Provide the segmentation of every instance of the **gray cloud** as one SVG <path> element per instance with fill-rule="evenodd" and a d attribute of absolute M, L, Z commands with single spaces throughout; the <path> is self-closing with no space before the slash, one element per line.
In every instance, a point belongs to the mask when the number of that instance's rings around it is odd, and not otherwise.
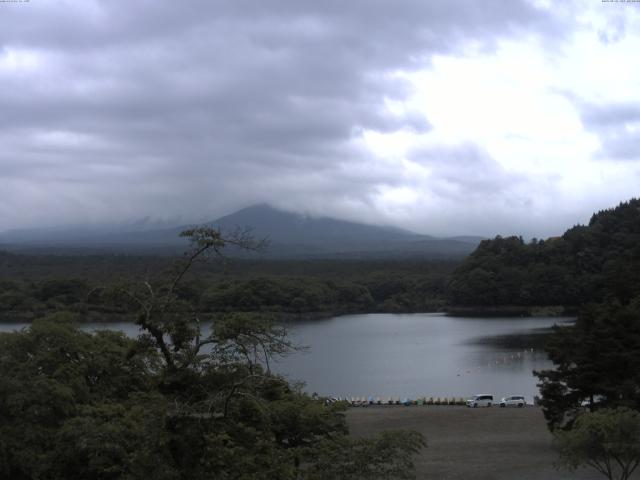
<path fill-rule="evenodd" d="M 385 106 L 385 101 L 404 100 L 412 88 L 395 72 L 425 68 L 434 54 L 455 53 L 471 41 L 489 52 L 500 38 L 528 34 L 556 37 L 563 30 L 550 15 L 523 0 L 393 1 L 372 0 L 311 2 L 294 0 L 254 1 L 242 0 L 196 1 L 77 2 L 43 1 L 0 5 L 0 58 L 14 66 L 0 70 L 0 145 L 0 180 L 0 229 L 72 221 L 106 221 L 147 216 L 196 219 L 216 216 L 250 203 L 267 201 L 283 207 L 376 221 L 377 215 L 370 198 L 384 186 L 401 186 L 406 180 L 391 166 L 374 162 L 357 141 L 364 129 L 388 133 L 400 130 L 429 131 L 429 120 L 417 111 L 394 115 Z M 464 148 L 438 152 L 435 193 L 444 197 L 500 193 L 503 182 L 514 182 L 489 156 Z"/>
<path fill-rule="evenodd" d="M 429 171 L 428 183 L 432 199 L 426 201 L 414 215 L 418 222 L 429 223 L 435 234 L 458 233 L 470 231 L 489 236 L 500 234 L 533 236 L 561 230 L 564 218 L 544 221 L 545 202 L 548 197 L 557 195 L 556 179 L 551 178 L 534 180 L 507 170 L 480 146 L 468 143 L 459 145 L 441 145 L 418 149 L 410 153 L 410 159 Z M 518 211 L 527 213 L 523 215 L 513 214 Z"/>
<path fill-rule="evenodd" d="M 602 105 L 580 103 L 581 117 L 585 127 L 599 136 L 601 143 L 601 150 L 599 155 L 603 158 L 622 160 L 640 160 L 640 103 L 634 103 Z"/>
<path fill-rule="evenodd" d="M 514 190 L 520 190 L 527 182 L 525 177 L 507 171 L 485 151 L 476 145 L 468 144 L 424 149 L 413 152 L 410 158 L 418 163 L 427 167 L 430 171 L 430 178 L 435 190 L 441 197 L 462 200 L 466 199 L 472 201 L 476 198 L 499 197 L 505 195 Z"/>

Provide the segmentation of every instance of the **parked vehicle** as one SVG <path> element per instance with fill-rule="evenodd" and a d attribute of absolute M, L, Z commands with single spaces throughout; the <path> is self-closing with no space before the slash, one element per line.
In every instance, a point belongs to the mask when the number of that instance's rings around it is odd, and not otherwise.
<path fill-rule="evenodd" d="M 524 396 L 508 396 L 510 397 L 505 397 L 501 399 L 500 403 L 500 407 L 519 407 L 519 408 L 523 407 L 526 403 Z"/>
<path fill-rule="evenodd" d="M 591 398 L 583 399 L 581 402 L 581 407 L 590 408 L 593 402 L 593 405 L 597 405 L 605 401 L 606 397 L 602 395 L 595 395 Z"/>
<path fill-rule="evenodd" d="M 489 394 L 475 394 L 472 398 L 468 399 L 466 403 L 468 407 L 474 407 L 472 408 L 483 407 L 491 407 L 493 403 L 494 399 L 493 400 L 493 395 Z"/>

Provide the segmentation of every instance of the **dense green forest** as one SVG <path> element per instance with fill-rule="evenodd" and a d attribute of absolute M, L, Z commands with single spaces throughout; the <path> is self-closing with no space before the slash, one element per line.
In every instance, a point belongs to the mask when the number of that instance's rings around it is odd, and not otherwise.
<path fill-rule="evenodd" d="M 361 439 L 349 437 L 342 404 L 331 404 L 306 394 L 269 370 L 270 361 L 295 349 L 281 326 L 274 326 L 259 315 L 234 313 L 221 316 L 209 331 L 199 329 L 198 313 L 187 308 L 192 302 L 178 291 L 198 258 L 208 250 L 224 246 L 224 240 L 212 228 L 193 232 L 194 249 L 163 276 L 104 287 L 103 296 L 129 305 L 143 333 L 134 340 L 117 331 L 84 332 L 73 323 L 74 315 L 59 313 L 35 320 L 28 329 L 0 335 L 0 480 L 50 479 L 55 480 L 91 479 L 104 480 L 153 478 L 166 480 L 229 479 L 335 480 L 402 479 L 413 478 L 412 455 L 426 444 L 420 433 L 389 430 L 374 438 Z M 71 298 L 78 286 L 69 282 L 67 290 L 53 290 Z M 46 282 L 39 292 L 43 296 L 48 290 Z"/>
<path fill-rule="evenodd" d="M 508 306 L 529 307 L 553 305 L 573 309 L 590 302 L 600 302 L 612 297 L 627 303 L 640 289 L 640 200 L 633 199 L 614 208 L 601 211 L 593 215 L 588 225 L 571 227 L 562 236 L 545 240 L 534 239 L 527 243 L 520 237 L 499 237 L 481 242 L 477 249 L 454 271 L 448 290 L 448 300 L 453 306 L 490 308 Z"/>
<path fill-rule="evenodd" d="M 202 313 L 238 312 L 278 312 L 291 319 L 368 312 L 412 312 L 440 310 L 444 305 L 448 278 L 456 263 L 452 261 L 418 260 L 266 260 L 218 259 L 195 267 L 177 294 L 192 301 Z M 103 321 L 130 314 L 121 304 L 106 302 L 93 293 L 99 287 L 116 282 L 125 282 L 145 278 L 160 278 L 171 263 L 180 260 L 161 257 L 106 255 L 81 256 L 23 255 L 0 253 L 0 321 L 31 320 L 56 311 L 65 310 L 81 314 L 86 321 Z"/>

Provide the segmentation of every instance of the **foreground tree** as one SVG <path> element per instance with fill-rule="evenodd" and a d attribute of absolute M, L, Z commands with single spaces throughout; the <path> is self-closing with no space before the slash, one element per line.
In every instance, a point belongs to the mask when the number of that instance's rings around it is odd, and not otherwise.
<path fill-rule="evenodd" d="M 572 470 L 582 466 L 593 468 L 610 480 L 628 480 L 640 463 L 640 413 L 626 408 L 618 409 L 603 409 L 596 412 L 584 413 L 577 418 L 571 430 L 565 431 L 556 431 L 555 436 L 555 443 L 560 455 L 560 465 Z"/>
<path fill-rule="evenodd" d="M 412 431 L 387 431 L 372 439 L 362 439 L 352 440 L 346 437 L 324 442 L 310 452 L 310 461 L 305 469 L 303 478 L 309 480 L 367 480 L 410 479 L 414 478 L 412 458 L 425 444 L 420 434 Z"/>
<path fill-rule="evenodd" d="M 156 434 L 164 425 L 162 412 L 166 411 L 166 400 L 153 389 L 154 379 L 159 365 L 157 356 L 150 350 L 144 355 L 127 358 L 127 352 L 134 342 L 120 333 L 107 331 L 90 334 L 78 330 L 69 323 L 72 319 L 65 315 L 57 315 L 49 319 L 36 321 L 27 331 L 0 334 L 0 479 L 58 478 L 120 478 L 118 474 L 136 468 L 153 472 L 164 464 L 147 456 L 149 449 L 160 453 L 162 438 Z"/>
<path fill-rule="evenodd" d="M 142 334 L 134 340 L 116 332 L 85 333 L 74 326 L 72 318 L 62 315 L 36 321 L 25 331 L 0 334 L 0 479 L 173 479 L 318 479 L 413 478 L 411 456 L 425 444 L 420 434 L 408 432 L 389 432 L 374 439 L 350 439 L 342 407 L 315 400 L 270 371 L 270 358 L 290 352 L 293 348 L 283 329 L 252 315 L 232 314 L 216 318 L 210 332 L 202 332 L 202 320 L 190 297 L 181 294 L 181 284 L 197 261 L 230 245 L 246 248 L 258 247 L 248 236 L 237 235 L 226 238 L 214 229 L 200 228 L 183 233 L 192 240 L 192 250 L 161 279 L 149 279 L 94 291 L 92 295 L 133 306 Z"/>
<path fill-rule="evenodd" d="M 611 302 L 585 309 L 573 326 L 556 328 L 548 343 L 547 351 L 555 369 L 537 372 L 542 399 L 541 403 L 549 426 L 552 430 L 562 427 L 569 427 L 586 406 L 591 410 L 607 407 L 627 407 L 640 410 L 640 296 L 627 305 Z"/>

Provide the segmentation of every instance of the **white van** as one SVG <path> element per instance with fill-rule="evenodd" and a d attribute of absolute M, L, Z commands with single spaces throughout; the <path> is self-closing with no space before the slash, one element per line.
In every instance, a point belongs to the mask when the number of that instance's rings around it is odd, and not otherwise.
<path fill-rule="evenodd" d="M 489 394 L 475 394 L 472 398 L 468 399 L 466 403 L 468 407 L 491 407 L 493 403 L 494 399 L 493 400 L 493 395 Z"/>
<path fill-rule="evenodd" d="M 526 403 L 524 396 L 512 396 L 508 397 L 505 397 L 501 399 L 500 403 L 500 407 L 523 407 Z"/>

